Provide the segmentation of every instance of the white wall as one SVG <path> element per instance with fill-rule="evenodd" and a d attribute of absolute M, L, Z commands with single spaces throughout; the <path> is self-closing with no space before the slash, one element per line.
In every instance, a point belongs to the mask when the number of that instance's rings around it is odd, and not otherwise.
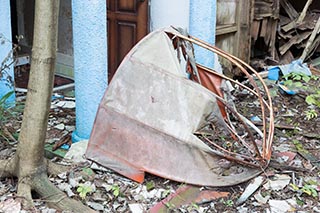
<path fill-rule="evenodd" d="M 189 23 L 190 5 L 190 1 L 188 0 L 150 0 L 150 25 L 151 31 L 153 31 L 160 28 L 171 26 L 181 27 L 185 29 L 189 29 Z"/>

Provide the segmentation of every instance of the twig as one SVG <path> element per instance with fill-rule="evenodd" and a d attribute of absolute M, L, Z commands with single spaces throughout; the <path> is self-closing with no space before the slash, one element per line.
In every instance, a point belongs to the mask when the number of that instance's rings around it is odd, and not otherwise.
<path fill-rule="evenodd" d="M 291 125 L 287 125 L 275 124 L 275 126 L 273 127 L 280 129 L 296 130 L 302 130 L 298 127 L 292 126 Z M 262 126 L 262 122 L 255 122 L 257 121 L 253 122 L 254 124 L 258 126 Z"/>
<path fill-rule="evenodd" d="M 269 164 L 270 167 L 280 170 L 287 170 L 299 172 L 309 172 L 310 170 L 304 168 L 291 166 L 285 164 L 281 164 L 273 160 L 271 160 Z"/>
<path fill-rule="evenodd" d="M 315 39 L 317 34 L 319 33 L 320 27 L 320 17 L 319 17 L 315 27 L 308 41 L 301 57 L 299 58 L 303 61 L 304 61 L 310 52 L 311 50 L 312 43 L 313 43 Z"/>
<path fill-rule="evenodd" d="M 60 139 L 60 141 L 56 143 L 55 143 L 53 147 L 52 146 L 52 151 L 55 151 L 56 150 L 61 146 L 65 144 L 67 144 L 71 146 L 70 135 L 68 134 L 64 136 Z"/>

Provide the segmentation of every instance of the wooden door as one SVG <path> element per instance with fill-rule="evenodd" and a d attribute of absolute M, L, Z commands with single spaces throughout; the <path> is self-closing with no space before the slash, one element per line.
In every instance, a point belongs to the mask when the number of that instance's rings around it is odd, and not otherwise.
<path fill-rule="evenodd" d="M 148 33 L 148 0 L 107 0 L 108 36 L 108 77 L 109 81 L 110 81 L 116 70 L 119 65 L 124 57 L 133 46 L 142 38 Z"/>
<path fill-rule="evenodd" d="M 253 0 L 217 0 L 217 15 L 216 38 L 216 46 L 238 57 L 246 62 L 249 62 L 250 58 L 251 39 L 250 32 L 251 23 L 253 6 Z M 234 72 L 231 64 L 225 60 L 221 60 L 222 64 L 231 72 Z M 239 73 L 232 73 L 237 75 Z"/>

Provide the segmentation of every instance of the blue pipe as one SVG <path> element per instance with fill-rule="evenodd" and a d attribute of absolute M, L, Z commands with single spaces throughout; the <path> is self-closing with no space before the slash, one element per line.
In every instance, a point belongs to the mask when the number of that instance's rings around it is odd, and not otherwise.
<path fill-rule="evenodd" d="M 8 55 L 12 49 L 12 43 L 10 42 L 12 38 L 11 25 L 10 2 L 9 0 L 0 0 L 0 21 L 1 19 L 0 26 L 0 66 L 4 60 Z M 7 68 L 5 69 L 1 76 L 0 81 L 0 99 L 9 92 L 14 91 L 14 85 L 7 81 L 10 78 L 13 84 L 14 78 L 14 71 L 13 64 L 12 64 Z M 6 101 L 6 105 L 9 106 L 14 105 L 15 101 L 15 94 L 13 93 Z M 11 56 L 11 60 L 5 63 L 8 65 L 12 62 L 13 58 L 12 54 Z"/>
<path fill-rule="evenodd" d="M 216 0 L 190 0 L 190 26 L 189 28 L 190 34 L 213 45 L 215 44 L 216 26 L 216 7 L 217 3 Z M 215 54 L 198 46 L 195 46 L 195 51 L 196 61 L 201 64 L 210 68 L 214 68 L 215 64 Z"/>
<path fill-rule="evenodd" d="M 89 137 L 91 132 L 98 107 L 102 97 L 107 87 L 107 22 L 106 0 L 88 0 L 86 1 L 72 0 L 73 33 L 74 63 L 75 92 L 76 102 L 76 128 L 72 135 L 72 141 L 76 142 L 90 138 Z"/>

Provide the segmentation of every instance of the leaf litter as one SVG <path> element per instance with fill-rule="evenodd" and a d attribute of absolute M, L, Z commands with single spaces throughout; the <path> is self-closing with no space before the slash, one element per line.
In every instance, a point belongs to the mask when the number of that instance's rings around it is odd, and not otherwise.
<path fill-rule="evenodd" d="M 237 206 L 237 201 L 250 185 L 250 181 L 236 186 L 215 188 L 211 187 L 203 187 L 199 190 L 227 191 L 229 197 L 217 198 L 213 201 L 187 204 L 180 206 L 166 206 L 173 212 L 258 212 L 262 211 L 275 212 L 295 211 L 304 212 L 320 212 L 319 196 L 320 186 L 319 170 L 317 166 L 320 146 L 319 140 L 320 116 L 309 119 L 306 112 L 311 108 L 305 100 L 311 90 L 318 91 L 319 80 L 311 80 L 307 83 L 303 81 L 303 85 L 308 86 L 307 92 L 289 96 L 280 92 L 275 82 L 267 83 L 274 95 L 272 98 L 275 110 L 275 123 L 280 126 L 275 129 L 273 149 L 275 153 L 272 157 L 270 166 L 258 177 L 263 177 L 264 181 L 241 205 Z M 49 179 L 69 196 L 82 202 L 99 212 L 144 212 L 150 210 L 157 204 L 180 189 L 184 184 L 164 179 L 148 174 L 144 182 L 139 184 L 121 176 L 106 168 L 100 169 L 96 164 L 91 175 L 84 171 L 92 166 L 92 162 L 78 161 L 71 170 Z M 71 133 L 75 123 L 75 114 L 73 108 L 56 107 L 51 109 L 48 130 L 47 142 L 58 141 L 61 135 Z M 2 178 L 0 184 L 0 211 L 6 211 L 10 208 L 17 212 L 27 212 L 21 209 L 21 204 L 16 194 L 16 180 L 12 178 Z M 252 98 L 246 94 L 245 90 L 238 89 L 234 95 L 241 97 L 239 112 L 248 116 L 261 116 L 256 114 L 256 105 Z M 0 159 L 6 159 L 15 152 L 16 146 L 8 137 L 0 135 Z M 22 117 L 21 113 L 10 119 L 5 125 L 13 137 L 19 132 Z M 45 202 L 37 199 L 36 194 L 34 197 L 37 209 L 44 212 L 57 212 L 45 206 Z M 82 186 L 88 187 L 82 197 L 77 189 Z M 54 128 L 60 124 L 69 126 L 70 130 Z M 60 163 L 71 164 L 70 160 L 55 159 Z M 305 151 L 301 150 L 305 150 L 317 160 L 308 159 Z M 315 114 L 320 115 L 320 110 L 314 106 Z M 226 164 L 226 168 L 230 167 L 229 162 L 220 162 Z M 294 144 L 294 141 L 298 141 L 300 145 Z M 230 149 L 235 148 L 232 143 Z"/>

